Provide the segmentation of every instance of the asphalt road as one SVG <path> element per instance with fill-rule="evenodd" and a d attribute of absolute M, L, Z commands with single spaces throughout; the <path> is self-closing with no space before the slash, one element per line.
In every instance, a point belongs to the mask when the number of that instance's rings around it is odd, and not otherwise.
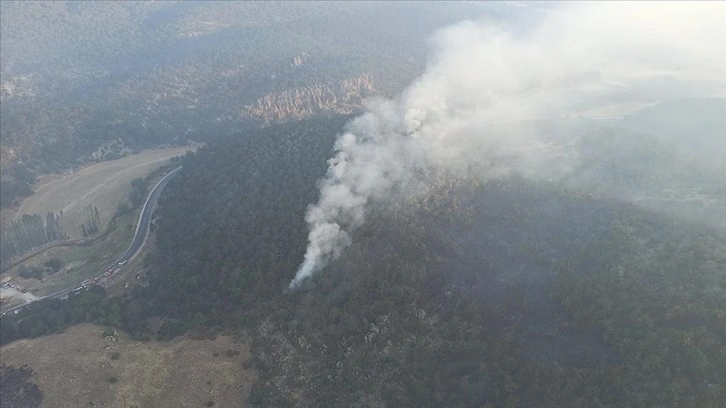
<path fill-rule="evenodd" d="M 141 216 L 138 222 L 134 238 L 129 248 L 118 260 L 117 264 L 124 261 L 130 261 L 135 257 L 143 246 L 147 238 L 151 222 L 151 218 L 161 192 L 168 182 L 181 168 L 180 167 L 172 171 L 162 178 L 152 190 L 143 206 Z"/>
<path fill-rule="evenodd" d="M 133 259 L 140 251 L 144 245 L 150 229 L 151 219 L 159 197 L 164 188 L 168 182 L 183 167 L 178 167 L 167 174 L 154 186 L 147 198 L 142 208 L 140 216 L 132 243 L 123 255 L 115 262 L 106 268 L 94 277 L 79 282 L 72 286 L 40 299 L 51 298 L 58 298 L 62 299 L 67 298 L 69 293 L 82 288 L 84 282 L 98 278 L 100 283 L 105 277 L 104 273 L 110 269 L 114 272 L 127 262 Z M 26 303 L 3 311 L 3 315 L 17 310 L 19 311 L 30 303 Z"/>

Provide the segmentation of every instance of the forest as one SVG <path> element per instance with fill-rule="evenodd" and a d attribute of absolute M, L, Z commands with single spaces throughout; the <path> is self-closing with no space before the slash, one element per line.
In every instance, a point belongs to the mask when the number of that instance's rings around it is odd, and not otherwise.
<path fill-rule="evenodd" d="M 70 1 L 24 2 L 11 0 L 2 2 L 2 47 L 0 103 L 2 142 L 2 207 L 7 207 L 31 193 L 32 182 L 15 175 L 12 164 L 42 175 L 102 160 L 109 160 L 150 147 L 184 145 L 190 141 L 205 142 L 211 137 L 238 133 L 273 118 L 282 121 L 321 112 L 351 111 L 362 106 L 356 82 L 368 77 L 364 93 L 392 95 L 423 68 L 423 37 L 432 30 L 470 15 L 472 5 L 419 4 L 415 9 L 405 3 L 382 5 L 374 3 L 327 3 L 322 8 L 303 2 L 78 2 Z M 334 103 L 319 100 L 321 95 Z M 388 28 L 396 24 L 396 33 Z"/>
<path fill-rule="evenodd" d="M 169 166 L 134 180 L 107 229 L 92 203 L 75 219 L 72 231 L 61 228 L 63 212 L 12 217 L 42 175 L 70 173 L 81 167 L 154 148 L 193 144 L 199 148 L 171 161 L 179 170 L 160 195 L 144 254 L 112 279 L 129 278 L 124 289 L 91 279 L 62 298 L 47 297 L 1 313 L 0 345 L 58 333 L 75 324 L 92 323 L 141 343 L 228 336 L 240 346 L 238 363 L 255 380 L 243 385 L 247 407 L 442 407 L 723 408 L 726 397 L 726 237 L 725 55 L 712 38 L 724 37 L 723 5 L 645 2 L 622 7 L 613 3 L 467 2 L 0 1 L 0 187 L 2 268 L 48 246 L 94 243 L 110 235 L 117 217 L 143 206 L 150 186 Z M 43 406 L 44 383 L 34 384 L 37 367 L 0 365 L 0 406 Z M 17 268 L 23 278 L 43 280 L 74 268 L 75 259 L 45 258 Z"/>
<path fill-rule="evenodd" d="M 316 181 L 325 173 L 335 137 L 349 117 L 334 115 L 256 129 L 237 136 L 222 137 L 182 159 L 183 169 L 168 185 L 155 217 L 156 249 L 146 260 L 146 281 L 124 297 L 108 297 L 100 287 L 74 295 L 69 301 L 36 301 L 26 315 L 2 319 L 2 342 L 54 332 L 75 322 L 88 321 L 126 330 L 138 339 L 168 339 L 184 333 L 237 333 L 252 341 L 252 358 L 249 363 L 260 373 L 249 400 L 253 406 L 313 406 L 652 407 L 719 407 L 726 398 L 726 238 L 722 230 L 649 210 L 559 183 L 535 183 L 514 175 L 486 182 L 440 176 L 430 190 L 371 205 L 366 224 L 354 234 L 353 243 L 340 257 L 297 290 L 286 290 L 302 258 L 306 243 L 305 210 L 317 197 Z M 168 318 L 159 331 L 152 334 L 145 321 L 150 315 Z"/>

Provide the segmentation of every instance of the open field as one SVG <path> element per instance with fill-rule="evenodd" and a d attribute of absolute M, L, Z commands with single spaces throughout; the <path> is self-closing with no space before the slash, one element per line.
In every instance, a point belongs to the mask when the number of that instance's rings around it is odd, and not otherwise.
<path fill-rule="evenodd" d="M 220 336 L 213 340 L 176 339 L 170 342 L 140 342 L 129 340 L 123 331 L 117 341 L 103 339 L 104 327 L 88 324 L 72 326 L 63 333 L 34 339 L 17 341 L 0 348 L 3 364 L 19 367 L 26 364 L 36 372 L 32 380 L 45 395 L 41 407 L 110 407 L 127 408 L 132 406 L 165 408 L 190 407 L 243 407 L 251 386 L 257 378 L 253 370 L 243 368 L 243 363 L 249 356 L 249 348 L 244 344 L 235 342 L 231 337 Z M 117 360 L 112 358 L 113 353 L 119 353 Z"/>
<path fill-rule="evenodd" d="M 11 276 L 12 282 L 25 288 L 36 296 L 45 296 L 75 284 L 84 279 L 99 275 L 127 249 L 133 237 L 140 210 L 137 209 L 117 218 L 115 227 L 104 240 L 91 246 L 64 246 L 51 248 L 3 273 L 4 278 Z M 64 260 L 66 265 L 61 271 L 45 277 L 42 281 L 34 279 L 24 279 L 18 275 L 18 270 L 22 264 L 28 267 L 35 265 L 40 265 L 52 258 L 59 258 Z"/>
<path fill-rule="evenodd" d="M 127 200 L 128 194 L 131 190 L 130 181 L 136 178 L 145 176 L 160 166 L 168 163 L 170 157 L 181 155 L 196 148 L 193 146 L 180 147 L 146 151 L 119 159 L 97 163 L 81 169 L 72 174 L 42 176 L 32 188 L 36 193 L 22 201 L 19 208 L 11 217 L 8 213 L 6 220 L 16 219 L 25 214 L 37 214 L 44 215 L 49 212 L 63 212 L 61 224 L 71 239 L 82 238 L 79 219 L 88 205 L 98 207 L 102 229 L 106 226 L 117 209 L 118 204 Z"/>
<path fill-rule="evenodd" d="M 91 245 L 86 246 L 79 244 L 63 245 L 47 248 L 26 259 L 3 272 L 1 276 L 3 282 L 10 282 L 18 288 L 28 289 L 27 293 L 2 289 L 0 295 L 3 310 L 26 303 L 30 295 L 46 296 L 77 285 L 83 280 L 100 275 L 126 251 L 132 240 L 141 210 L 137 209 L 120 216 L 116 217 L 107 234 L 101 236 Z M 58 258 L 64 261 L 65 266 L 57 273 L 45 274 L 42 280 L 21 277 L 19 272 L 22 267 L 32 268 L 41 266 L 47 261 L 54 258 Z M 130 276 L 127 272 L 132 267 L 131 263 L 124 268 L 119 269 L 113 277 L 100 280 L 103 285 L 120 286 L 123 291 L 128 281 L 130 286 L 137 283 L 134 273 L 130 281 L 125 280 Z M 160 174 L 148 181 L 151 186 L 155 185 L 164 176 Z M 141 256 L 131 261 L 135 265 L 140 266 Z M 122 285 L 115 285 L 121 277 L 116 275 L 124 275 L 124 281 Z M 148 252 L 142 248 L 142 254 Z"/>

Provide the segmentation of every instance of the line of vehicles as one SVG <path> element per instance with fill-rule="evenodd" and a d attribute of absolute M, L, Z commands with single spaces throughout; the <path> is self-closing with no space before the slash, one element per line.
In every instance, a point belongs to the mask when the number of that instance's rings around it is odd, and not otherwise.
<path fill-rule="evenodd" d="M 110 267 L 106 272 L 99 276 L 87 279 L 79 284 L 81 285 L 73 289 L 65 289 L 47 296 L 43 298 L 59 298 L 64 301 L 72 294 L 77 294 L 93 286 L 101 283 L 101 281 L 112 276 L 119 269 L 125 266 L 129 259 L 140 251 L 141 246 L 135 243 L 139 233 L 138 228 L 136 234 L 129 248 L 120 261 Z M 152 190 L 147 199 L 147 204 L 159 187 L 163 188 L 163 181 L 180 170 L 181 166 L 171 171 L 165 172 L 163 177 Z M 28 307 L 32 302 L 14 307 L 2 313 L 2 316 L 12 313 L 17 315 Z M 28 290 L 23 288 L 18 285 L 9 284 L 3 281 L 3 287 L 11 287 L 24 293 Z M 144 235 L 148 232 L 150 217 L 147 217 L 147 223 L 145 226 Z M 144 213 L 142 212 L 139 222 L 144 219 Z M 150 208 L 153 210 L 155 201 Z M 146 211 L 146 203 L 143 210 Z"/>
<path fill-rule="evenodd" d="M 72 294 L 77 295 L 95 285 L 99 284 L 103 278 L 108 278 L 128 263 L 128 259 L 119 262 L 115 265 L 106 271 L 103 275 L 87 279 L 82 282 L 80 286 L 68 292 L 68 295 Z M 8 282 L 2 282 L 2 288 L 14 288 L 24 293 L 28 291 L 27 290 L 15 284 Z M 21 310 L 29 304 L 26 304 L 21 307 L 11 311 L 17 316 Z M 9 312 L 3 312 L 1 316 L 5 316 Z M 60 298 L 63 299 L 67 299 L 67 296 Z"/>
<path fill-rule="evenodd" d="M 66 295 L 62 295 L 61 298 L 63 300 L 67 299 L 69 295 L 77 295 L 90 288 L 91 287 L 100 283 L 102 279 L 110 277 L 120 269 L 124 267 L 128 261 L 128 259 L 120 261 L 107 270 L 104 274 L 84 280 L 78 287 L 68 291 Z M 24 293 L 28 290 L 10 282 L 2 282 L 2 288 L 13 288 Z M 12 310 L 12 314 L 18 315 L 29 303 L 26 304 Z M 2 316 L 6 316 L 8 312 L 2 312 Z M 63 292 L 61 292 L 50 296 L 60 295 Z"/>
<path fill-rule="evenodd" d="M 69 293 L 76 295 L 87 289 L 92 286 L 100 283 L 101 279 L 109 277 L 113 275 L 116 271 L 124 266 L 129 260 L 124 260 L 119 262 L 113 267 L 107 270 L 103 275 L 87 279 L 82 282 L 80 286 L 70 291 Z"/>

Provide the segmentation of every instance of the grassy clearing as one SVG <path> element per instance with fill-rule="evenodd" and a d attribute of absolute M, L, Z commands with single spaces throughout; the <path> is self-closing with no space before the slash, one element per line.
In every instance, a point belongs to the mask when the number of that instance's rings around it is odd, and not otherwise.
<path fill-rule="evenodd" d="M 21 285 L 37 296 L 44 296 L 78 283 L 83 280 L 100 274 L 124 252 L 131 243 L 140 211 L 137 209 L 116 219 L 116 226 L 103 241 L 88 247 L 76 246 L 51 248 L 21 264 L 14 267 L 7 271 L 3 276 L 12 276 L 12 281 Z M 32 279 L 22 279 L 17 273 L 20 266 L 40 265 L 52 258 L 62 258 L 67 265 L 62 271 L 46 277 L 43 281 Z"/>
<path fill-rule="evenodd" d="M 2 273 L 3 280 L 11 276 L 12 281 L 27 289 L 34 295 L 42 297 L 77 284 L 83 280 L 100 275 L 127 249 L 132 240 L 140 212 L 140 208 L 117 218 L 114 227 L 105 239 L 91 246 L 64 246 L 50 248 Z M 47 276 L 41 281 L 33 279 L 25 279 L 17 275 L 21 266 L 30 267 L 34 265 L 41 265 L 51 258 L 59 258 L 65 261 L 66 267 L 60 272 Z M 4 309 L 23 303 L 21 299 L 8 297 L 2 309 Z M 155 185 L 162 176 L 160 175 L 149 181 L 149 188 Z M 167 155 L 172 151 L 176 152 L 180 149 L 165 149 Z M 128 270 L 131 265 L 127 265 L 121 272 Z M 147 175 L 142 173 L 139 177 L 144 177 Z M 159 163 L 149 171 L 158 167 Z M 130 180 L 125 184 L 130 186 Z M 167 163 L 165 158 L 162 164 Z"/>
<path fill-rule="evenodd" d="M 75 407 L 90 406 L 127 408 L 131 406 L 167 408 L 184 406 L 203 407 L 211 401 L 219 407 L 243 407 L 251 386 L 257 378 L 254 370 L 242 368 L 249 357 L 249 348 L 227 336 L 220 336 L 213 340 L 178 339 L 171 342 L 138 342 L 129 340 L 122 332 L 117 342 L 103 339 L 104 327 L 82 324 L 67 329 L 64 333 L 28 340 L 17 341 L 0 349 L 3 364 L 19 367 L 26 364 L 36 372 L 33 380 L 44 393 L 43 407 L 71 406 Z M 214 351 L 223 352 L 216 358 L 210 357 Z M 229 349 L 240 353 L 225 353 Z"/>
<path fill-rule="evenodd" d="M 49 212 L 59 213 L 63 211 L 61 224 L 71 239 L 82 238 L 80 219 L 88 205 L 98 207 L 101 225 L 106 226 L 115 213 L 120 202 L 125 202 L 131 189 L 130 181 L 136 178 L 145 176 L 155 169 L 168 163 L 168 159 L 194 149 L 193 146 L 147 151 L 115 160 L 102 162 L 85 167 L 72 174 L 50 175 L 42 177 L 33 187 L 35 193 L 21 202 L 19 209 L 12 214 L 7 213 L 2 221 L 17 219 L 24 214 L 39 214 L 44 215 Z"/>

